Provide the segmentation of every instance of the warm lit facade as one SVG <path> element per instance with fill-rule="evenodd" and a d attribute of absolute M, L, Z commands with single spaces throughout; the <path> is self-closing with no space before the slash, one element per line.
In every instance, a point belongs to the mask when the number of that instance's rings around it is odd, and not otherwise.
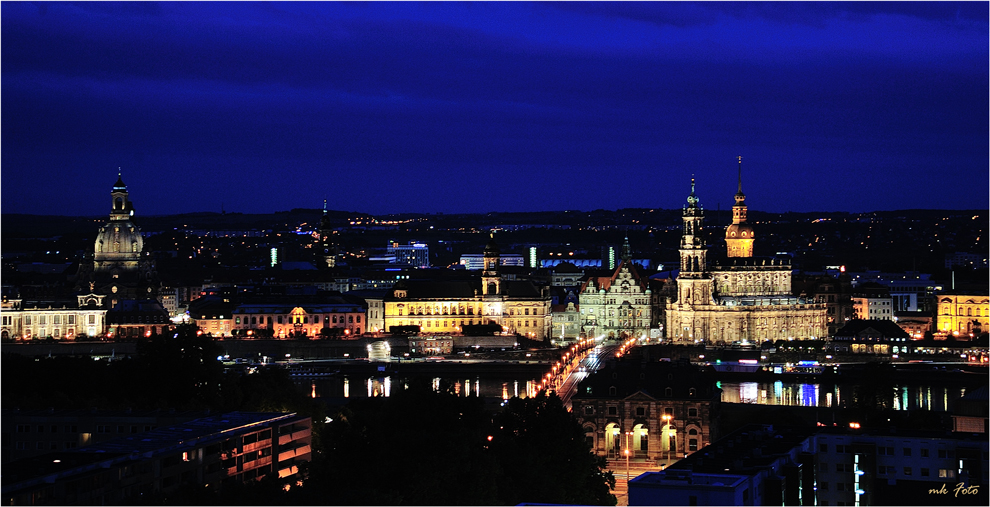
<path fill-rule="evenodd" d="M 747 207 L 745 203 L 745 196 L 742 190 L 741 171 L 741 161 L 742 157 L 740 155 L 739 160 L 739 177 L 737 194 L 734 196 L 735 204 L 732 209 L 732 224 L 727 227 L 725 237 L 727 245 L 727 256 L 731 258 L 736 257 L 752 257 L 755 237 L 754 229 L 747 222 Z"/>
<path fill-rule="evenodd" d="M 631 449 L 631 457 L 652 460 L 681 458 L 702 448 L 717 438 L 717 423 L 721 391 L 709 377 L 687 362 L 645 362 L 636 358 L 610 363 L 581 382 L 572 400 L 572 410 L 584 430 L 586 440 L 597 455 L 613 459 L 622 457 L 626 448 Z"/>
<path fill-rule="evenodd" d="M 104 305 L 104 296 L 96 294 L 78 295 L 75 302 L 24 302 L 20 300 L 7 300 L 0 310 L 0 336 L 4 340 L 34 340 L 51 338 L 57 340 L 71 340 L 84 336 L 94 337 L 103 335 L 105 328 L 105 317 L 107 309 Z"/>
<path fill-rule="evenodd" d="M 741 255 L 729 257 L 720 265 L 709 265 L 703 230 L 703 210 L 696 195 L 692 178 L 692 189 L 683 212 L 683 233 L 680 248 L 680 270 L 676 281 L 677 289 L 676 296 L 667 303 L 665 335 L 676 342 L 693 342 L 706 341 L 716 343 L 820 338 L 827 335 L 826 306 L 809 298 L 798 298 L 791 295 L 791 267 L 788 260 L 780 258 L 764 258 Z"/>
<path fill-rule="evenodd" d="M 957 336 L 968 336 L 972 334 L 987 332 L 990 327 L 990 298 L 985 294 L 956 294 L 942 293 L 937 295 L 937 327 L 939 334 L 945 335 L 950 334 Z"/>
<path fill-rule="evenodd" d="M 648 337 L 652 318 L 651 296 L 652 292 L 645 278 L 631 261 L 630 247 L 626 238 L 623 248 L 621 262 L 610 277 L 589 277 L 581 287 L 578 296 L 582 322 L 582 330 L 586 337 L 602 337 L 622 339 L 629 337 Z"/>
<path fill-rule="evenodd" d="M 851 299 L 853 307 L 854 319 L 869 320 L 893 320 L 893 310 L 892 299 L 889 297 L 879 297 L 853 296 Z"/>
<path fill-rule="evenodd" d="M 265 330 L 267 335 L 277 338 L 283 338 L 299 334 L 310 337 L 319 337 L 325 328 L 337 330 L 334 334 L 346 337 L 357 337 L 364 333 L 366 328 L 365 310 L 361 305 L 342 303 L 319 304 L 295 306 L 290 304 L 245 304 L 237 306 L 232 312 L 233 320 L 232 328 L 237 336 L 249 336 L 248 330 L 252 336 L 260 330 Z"/>
<path fill-rule="evenodd" d="M 386 331 L 396 326 L 418 326 L 421 333 L 459 333 L 465 325 L 497 324 L 502 326 L 504 332 L 521 335 L 534 340 L 545 340 L 551 331 L 551 299 L 546 289 L 537 288 L 531 282 L 508 280 L 503 280 L 499 273 L 500 255 L 497 245 L 492 240 L 485 249 L 484 262 L 480 285 L 475 281 L 445 281 L 441 282 L 406 280 L 398 282 L 384 297 L 384 326 Z"/>

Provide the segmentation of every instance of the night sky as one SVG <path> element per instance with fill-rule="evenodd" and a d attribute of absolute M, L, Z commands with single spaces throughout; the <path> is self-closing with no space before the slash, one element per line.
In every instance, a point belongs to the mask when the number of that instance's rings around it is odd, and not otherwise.
<path fill-rule="evenodd" d="M 917 208 L 987 209 L 990 168 L 988 3 L 269 3 L 1 3 L 2 132 L 1 212 L 98 216 L 110 212 L 109 193 L 120 167 L 138 216 L 221 210 L 254 213 L 323 207 L 372 213 L 525 211 L 640 207 L 681 208 L 694 173 L 702 205 L 729 209 L 736 189 L 737 156 L 743 155 L 744 188 L 751 211 L 863 211 Z"/>

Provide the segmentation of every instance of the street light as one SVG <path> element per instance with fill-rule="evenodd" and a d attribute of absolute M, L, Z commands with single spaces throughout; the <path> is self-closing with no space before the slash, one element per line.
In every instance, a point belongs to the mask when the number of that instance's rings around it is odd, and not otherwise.
<path fill-rule="evenodd" d="M 669 463 L 670 457 L 670 451 L 669 428 L 670 422 L 673 417 L 671 414 L 663 414 L 661 418 L 664 422 L 664 426 L 663 437 L 666 441 L 667 451 L 667 460 Z"/>
<path fill-rule="evenodd" d="M 628 485 L 630 474 L 629 466 L 630 454 L 629 438 L 632 434 L 631 430 L 625 432 L 626 438 L 626 447 L 625 451 L 626 461 L 626 472 L 627 488 Z"/>

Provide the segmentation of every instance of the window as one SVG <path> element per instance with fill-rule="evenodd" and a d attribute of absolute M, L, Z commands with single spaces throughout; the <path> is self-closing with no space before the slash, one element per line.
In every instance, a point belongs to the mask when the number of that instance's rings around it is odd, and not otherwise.
<path fill-rule="evenodd" d="M 820 484 L 820 488 L 827 491 L 829 488 L 828 482 L 821 482 Z"/>
<path fill-rule="evenodd" d="M 611 406 L 613 407 L 608 407 L 608 415 L 617 415 L 617 407 Z"/>
<path fill-rule="evenodd" d="M 828 451 L 828 444 L 820 444 L 820 452 L 825 453 L 829 452 Z"/>
<path fill-rule="evenodd" d="M 636 414 L 637 416 L 641 416 L 645 415 L 645 408 L 643 407 L 637 407 L 636 410 Z"/>
<path fill-rule="evenodd" d="M 947 451 L 944 449 L 939 449 L 938 452 L 938 458 L 947 458 Z"/>
<path fill-rule="evenodd" d="M 903 474 L 906 476 L 911 476 L 912 474 L 912 468 L 910 467 L 904 467 L 903 470 Z"/>
<path fill-rule="evenodd" d="M 822 472 L 827 472 L 828 468 L 828 464 L 826 463 L 820 463 L 819 466 L 819 471 Z"/>
<path fill-rule="evenodd" d="M 689 407 L 688 412 L 689 417 L 697 417 L 698 415 L 698 409 L 696 408 L 690 408 Z"/>
<path fill-rule="evenodd" d="M 925 458 L 929 457 L 929 451 L 927 448 L 923 448 L 919 451 L 921 452 L 921 457 Z"/>
<path fill-rule="evenodd" d="M 56 425 L 51 425 L 50 430 L 51 433 L 58 433 L 58 426 Z"/>
<path fill-rule="evenodd" d="M 949 469 L 939 469 L 938 476 L 940 478 L 953 478 L 955 474 L 953 470 Z"/>
<path fill-rule="evenodd" d="M 688 444 L 689 451 L 697 451 L 698 449 L 698 440 L 693 438 L 689 440 L 689 446 Z"/>
<path fill-rule="evenodd" d="M 359 323 L 361 322 L 361 317 L 362 316 L 358 315 L 356 317 L 356 322 Z"/>
<path fill-rule="evenodd" d="M 609 389 L 609 395 L 611 396 L 615 396 L 616 394 L 616 388 L 615 386 L 611 386 Z"/>
<path fill-rule="evenodd" d="M 903 453 L 903 456 L 910 456 L 912 455 L 912 451 L 911 448 L 904 448 L 902 449 Z"/>
<path fill-rule="evenodd" d="M 930 473 L 929 469 L 927 468 L 921 468 L 920 471 L 920 475 L 923 477 L 928 477 Z"/>
<path fill-rule="evenodd" d="M 584 411 L 585 415 L 593 415 L 595 411 L 593 406 L 588 405 L 590 406 L 584 406 Z"/>

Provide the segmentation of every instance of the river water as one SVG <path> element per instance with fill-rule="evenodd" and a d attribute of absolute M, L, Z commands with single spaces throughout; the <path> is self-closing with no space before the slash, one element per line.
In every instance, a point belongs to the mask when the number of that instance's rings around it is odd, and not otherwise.
<path fill-rule="evenodd" d="M 315 398 L 367 398 L 381 396 L 390 396 L 394 390 L 405 388 L 405 380 L 391 376 L 375 376 L 341 375 L 314 379 L 295 378 L 295 383 L 309 395 Z M 442 385 L 449 385 L 455 394 L 462 396 L 474 395 L 483 397 L 508 399 L 515 396 L 524 398 L 535 396 L 539 382 L 538 378 L 513 377 L 509 375 L 488 375 L 469 377 L 434 377 L 432 381 L 434 389 L 440 389 Z"/>
<path fill-rule="evenodd" d="M 728 403 L 837 408 L 858 406 L 865 400 L 875 400 L 894 410 L 926 409 L 936 411 L 950 411 L 955 401 L 965 395 L 967 388 L 955 386 L 901 385 L 876 390 L 853 384 L 827 384 L 776 382 L 718 382 L 722 392 L 721 401 Z M 315 398 L 361 398 L 392 395 L 393 390 L 404 388 L 405 380 L 386 376 L 369 376 L 348 375 L 312 379 L 296 378 L 296 384 L 309 395 Z M 434 388 L 438 389 L 447 382 L 455 393 L 462 396 L 472 395 L 492 398 L 531 397 L 535 395 L 539 379 L 491 375 L 442 379 L 438 376 L 432 379 Z"/>
<path fill-rule="evenodd" d="M 876 400 L 895 410 L 905 410 L 924 409 L 935 411 L 947 411 L 951 409 L 955 401 L 965 395 L 967 388 L 955 386 L 901 385 L 877 389 L 855 384 L 831 384 L 791 383 L 778 381 L 776 382 L 719 382 L 722 392 L 721 401 L 729 403 L 739 403 L 788 406 L 825 407 L 851 407 L 856 406 L 865 400 Z"/>

